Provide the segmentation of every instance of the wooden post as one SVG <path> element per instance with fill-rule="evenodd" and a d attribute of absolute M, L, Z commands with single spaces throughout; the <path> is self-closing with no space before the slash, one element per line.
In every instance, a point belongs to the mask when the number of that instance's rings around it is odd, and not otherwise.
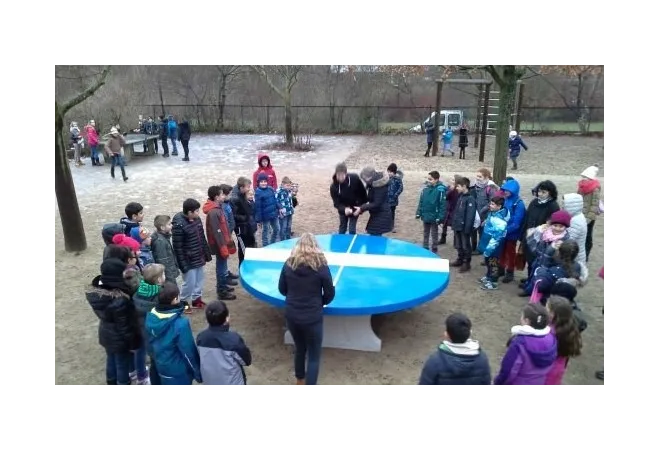
<path fill-rule="evenodd" d="M 479 161 L 484 163 L 485 153 L 485 148 L 487 127 L 488 123 L 489 103 L 490 89 L 491 85 L 487 83 L 484 96 L 484 103 L 481 128 L 481 140 L 479 148 Z"/>
<path fill-rule="evenodd" d="M 478 85 L 479 91 L 477 103 L 477 110 L 475 120 L 475 128 L 474 126 L 475 133 L 473 147 L 477 148 L 479 144 L 480 129 L 481 109 L 481 104 L 483 100 L 484 86 L 482 85 Z"/>
<path fill-rule="evenodd" d="M 515 115 L 515 119 L 514 117 L 510 117 L 509 119 L 509 123 L 511 127 L 515 126 L 515 124 L 517 121 L 517 116 L 519 104 L 519 91 L 521 86 L 521 82 L 522 81 L 518 80 L 516 82 L 514 99 L 514 103 L 513 112 L 512 116 Z M 515 129 L 517 128 L 513 128 L 511 129 Z"/>
<path fill-rule="evenodd" d="M 437 156 L 438 151 L 439 131 L 439 123 L 441 111 L 441 97 L 443 86 L 443 81 L 437 81 L 436 104 L 436 115 L 434 119 L 434 128 L 433 137 L 432 152 L 432 156 Z"/>
<path fill-rule="evenodd" d="M 522 119 L 521 114 L 523 98 L 524 84 L 520 82 L 517 101 L 515 128 L 514 128 L 519 134 L 520 132 L 521 123 Z"/>

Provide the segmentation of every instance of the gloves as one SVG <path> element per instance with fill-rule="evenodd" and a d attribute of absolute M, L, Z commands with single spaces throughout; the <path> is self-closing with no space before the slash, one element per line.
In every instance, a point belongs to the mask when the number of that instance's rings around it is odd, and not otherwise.
<path fill-rule="evenodd" d="M 223 259 L 228 259 L 229 255 L 229 251 L 226 245 L 224 245 L 220 247 L 220 257 Z"/>
<path fill-rule="evenodd" d="M 229 254 L 231 255 L 236 253 L 237 251 L 236 245 L 232 239 L 227 245 L 227 249 Z"/>

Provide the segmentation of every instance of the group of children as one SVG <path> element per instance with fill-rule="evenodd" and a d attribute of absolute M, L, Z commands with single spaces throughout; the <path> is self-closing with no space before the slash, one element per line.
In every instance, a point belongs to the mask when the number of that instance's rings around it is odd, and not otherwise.
<path fill-rule="evenodd" d="M 285 176 L 279 186 L 268 156 L 260 154 L 259 165 L 253 176 L 258 186 L 252 191 L 252 181 L 241 176 L 234 187 L 226 184 L 210 186 L 204 205 L 191 198 L 185 200 L 180 211 L 173 216 L 155 215 L 153 232 L 144 226 L 144 207 L 134 201 L 125 206 L 125 216 L 116 223 L 104 225 L 101 233 L 105 244 L 101 274 L 94 279 L 87 292 L 87 299 L 99 319 L 99 339 L 107 354 L 107 384 L 189 384 L 194 381 L 216 384 L 245 384 L 245 373 L 242 367 L 251 363 L 250 351 L 239 336 L 229 330 L 229 313 L 224 301 L 237 299 L 234 291 L 238 277 L 228 269 L 228 258 L 237 252 L 241 264 L 247 247 L 255 247 L 257 229 L 262 227 L 263 245 L 290 238 L 297 187 Z M 204 266 L 216 256 L 216 291 L 218 300 L 207 305 L 201 296 L 205 277 Z M 198 335 L 196 346 L 189 323 L 182 315 L 205 307 L 209 328 Z M 181 273 L 183 281 L 180 288 L 176 280 Z M 148 371 L 146 362 L 148 354 L 152 362 Z M 205 224 L 200 217 L 200 209 L 205 215 Z"/>

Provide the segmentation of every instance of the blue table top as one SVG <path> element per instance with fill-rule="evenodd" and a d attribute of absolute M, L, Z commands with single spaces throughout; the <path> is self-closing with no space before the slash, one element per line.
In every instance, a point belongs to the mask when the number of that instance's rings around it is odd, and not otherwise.
<path fill-rule="evenodd" d="M 414 307 L 433 299 L 444 291 L 449 283 L 449 261 L 415 244 L 391 238 L 363 235 L 317 235 L 317 239 L 327 258 L 336 291 L 335 300 L 323 310 L 329 315 L 367 315 L 393 312 Z M 278 283 L 281 270 L 297 239 L 291 239 L 272 244 L 264 248 L 247 248 L 244 260 L 240 267 L 240 277 L 243 287 L 256 298 L 279 307 L 284 307 L 284 297 L 278 292 Z"/>

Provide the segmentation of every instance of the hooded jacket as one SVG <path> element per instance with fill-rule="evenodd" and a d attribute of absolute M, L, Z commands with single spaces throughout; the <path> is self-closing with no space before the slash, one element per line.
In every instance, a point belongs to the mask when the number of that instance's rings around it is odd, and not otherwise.
<path fill-rule="evenodd" d="M 564 210 L 571 215 L 570 227 L 568 229 L 571 238 L 577 242 L 579 250 L 577 261 L 583 265 L 586 265 L 586 250 L 587 220 L 583 213 L 583 198 L 580 194 L 574 193 L 570 193 L 563 196 L 564 204 Z"/>
<path fill-rule="evenodd" d="M 507 181 L 502 185 L 501 190 L 508 191 L 512 194 L 505 200 L 504 207 L 510 212 L 510 218 L 507 227 L 506 241 L 518 240 L 521 234 L 521 230 L 524 223 L 526 213 L 524 201 L 519 197 L 520 187 L 519 182 L 513 179 L 508 181 Z"/>
<path fill-rule="evenodd" d="M 322 320 L 324 306 L 328 304 L 334 299 L 335 293 L 332 277 L 328 266 L 322 266 L 316 271 L 305 265 L 301 265 L 295 270 L 286 262 L 282 268 L 278 285 L 279 292 L 285 297 L 285 318 L 299 325 L 310 325 Z"/>
<path fill-rule="evenodd" d="M 390 177 L 389 189 L 388 190 L 388 202 L 390 206 L 398 206 L 399 202 L 399 197 L 403 191 L 403 179 L 404 173 L 400 170 L 398 170 L 395 175 Z"/>
<path fill-rule="evenodd" d="M 275 190 L 269 186 L 264 187 L 266 188 L 257 187 L 255 190 L 254 214 L 255 220 L 258 223 L 266 222 L 277 219 L 279 216 L 279 210 L 282 209 L 282 205 L 278 202 Z"/>
<path fill-rule="evenodd" d="M 272 167 L 269 155 L 266 153 L 259 153 L 257 160 L 257 168 L 253 174 L 253 187 L 255 190 L 259 187 L 258 182 L 258 177 L 260 173 L 265 173 L 268 177 L 268 186 L 272 188 L 273 190 L 277 190 L 278 186 L 276 174 L 273 167 Z M 261 166 L 261 162 L 264 158 L 269 162 L 265 168 Z"/>
<path fill-rule="evenodd" d="M 479 342 L 475 340 L 469 340 L 459 345 L 445 340 L 435 353 L 430 356 L 423 367 L 418 385 L 491 385 L 491 373 L 487 355 L 480 349 Z"/>
<path fill-rule="evenodd" d="M 178 305 L 170 307 L 159 306 L 151 310 L 147 315 L 145 323 L 148 337 L 148 350 L 154 361 L 161 379 L 195 379 L 198 383 L 202 381 L 200 370 L 199 354 L 194 340 L 190 322 L 182 315 L 184 310 L 183 305 Z"/>
<path fill-rule="evenodd" d="M 203 267 L 208 262 L 212 260 L 211 252 L 205 236 L 203 225 L 200 218 L 190 221 L 181 211 L 172 218 L 172 244 L 178 266 L 183 274 L 192 269 Z"/>
<path fill-rule="evenodd" d="M 478 250 L 481 251 L 486 258 L 493 257 L 499 257 L 505 241 L 507 224 L 509 219 L 509 213 L 506 208 L 502 208 L 498 211 L 490 212 L 486 219 L 481 237 L 478 244 Z"/>
<path fill-rule="evenodd" d="M 357 174 L 353 173 L 348 173 L 343 183 L 338 182 L 335 175 L 332 176 L 332 183 L 330 187 L 330 194 L 333 201 L 333 205 L 337 210 L 339 214 L 343 215 L 346 207 L 354 208 L 365 203 L 367 198 L 366 190 L 364 185 Z"/>
<path fill-rule="evenodd" d="M 200 368 L 202 377 L 205 385 L 245 385 L 247 381 L 244 366 L 250 366 L 252 361 L 251 352 L 240 335 L 230 330 L 228 324 L 216 326 L 210 326 L 198 334 L 196 341 L 200 357 Z"/>
<path fill-rule="evenodd" d="M 502 360 L 500 371 L 494 380 L 493 385 L 543 385 L 547 375 L 551 370 L 557 356 L 557 350 L 556 339 L 549 326 L 539 330 L 527 325 L 522 326 L 518 325 L 513 327 L 511 331 L 514 335 Z"/>
<path fill-rule="evenodd" d="M 235 185 L 230 195 L 230 201 L 235 221 L 235 232 L 237 236 L 254 235 L 252 225 L 255 224 L 253 206 L 247 199 L 246 195 L 241 193 L 238 185 Z"/>
<path fill-rule="evenodd" d="M 388 201 L 388 194 L 389 174 L 382 172 L 376 172 L 367 187 L 367 202 L 360 206 L 361 212 L 369 211 L 370 216 L 366 226 L 367 233 L 371 235 L 380 235 L 392 231 L 393 227 L 392 213 Z"/>
<path fill-rule="evenodd" d="M 424 187 L 420 195 L 416 215 L 421 219 L 423 223 L 439 223 L 444 220 L 447 212 L 447 198 L 446 187 L 441 183 L 439 182 L 434 185 L 427 183 Z"/>
<path fill-rule="evenodd" d="M 229 256 L 227 245 L 231 240 L 231 236 L 228 222 L 225 215 L 224 205 L 221 205 L 214 201 L 207 199 L 206 203 L 203 205 L 202 210 L 206 216 L 206 234 L 208 243 L 210 248 L 211 254 L 222 257 L 225 259 Z"/>
<path fill-rule="evenodd" d="M 179 141 L 189 141 L 191 136 L 191 131 L 190 126 L 188 121 L 184 121 L 178 124 L 178 137 Z"/>
<path fill-rule="evenodd" d="M 513 136 L 515 137 L 510 137 L 508 142 L 509 150 L 509 154 L 510 158 L 516 158 L 520 155 L 520 151 L 521 145 L 527 152 L 528 148 L 527 146 L 523 141 L 519 135 Z"/>

